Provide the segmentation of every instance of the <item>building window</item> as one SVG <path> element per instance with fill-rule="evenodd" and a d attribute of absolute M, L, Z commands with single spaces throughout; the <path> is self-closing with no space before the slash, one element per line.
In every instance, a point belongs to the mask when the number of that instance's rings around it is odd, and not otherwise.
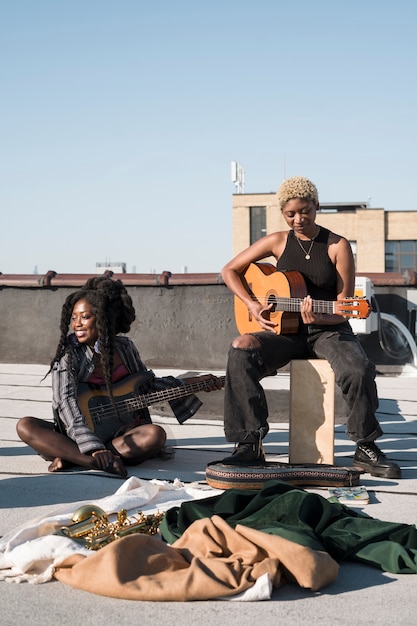
<path fill-rule="evenodd" d="M 413 240 L 404 240 L 400 241 L 385 241 L 385 272 L 397 272 L 402 273 L 409 269 L 415 270 L 417 267 L 417 241 Z"/>
<path fill-rule="evenodd" d="M 256 207 L 250 207 L 250 244 L 254 244 L 253 243 L 266 235 L 266 207 L 262 206 Z"/>

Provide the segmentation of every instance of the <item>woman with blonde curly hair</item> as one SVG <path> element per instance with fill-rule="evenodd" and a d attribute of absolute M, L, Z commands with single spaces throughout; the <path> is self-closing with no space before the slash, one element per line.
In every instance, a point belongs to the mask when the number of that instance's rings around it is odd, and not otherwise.
<path fill-rule="evenodd" d="M 136 347 L 129 338 L 119 334 L 128 332 L 135 317 L 135 311 L 130 297 L 121 281 L 102 276 L 90 278 L 81 289 L 69 295 L 63 305 L 60 326 L 61 336 L 48 373 L 52 373 L 52 380 L 54 423 L 28 416 L 18 420 L 17 431 L 20 438 L 34 449 L 46 460 L 51 461 L 48 469 L 52 472 L 62 471 L 74 465 L 107 471 L 122 476 L 127 474 L 125 465 L 135 465 L 159 454 L 163 448 L 166 440 L 166 434 L 163 428 L 152 423 L 148 409 L 142 408 L 122 413 L 118 408 L 113 396 L 113 386 L 130 375 L 143 373 L 147 392 L 182 385 L 181 381 L 172 377 L 156 378 L 145 366 Z M 89 423 L 79 401 L 79 384 L 98 386 L 106 388 L 110 402 L 108 408 L 103 415 L 99 412 L 95 423 Z M 171 401 L 171 406 L 177 418 L 181 423 L 197 411 L 202 404 L 193 394 Z M 206 387 L 207 391 L 219 388 L 214 378 L 213 384 Z"/>
<path fill-rule="evenodd" d="M 375 415 L 378 403 L 375 381 L 375 366 L 368 359 L 348 322 L 339 314 L 313 311 L 313 300 L 335 301 L 354 296 L 355 279 L 354 259 L 349 242 L 344 237 L 334 233 L 316 223 L 319 202 L 317 187 L 305 177 L 298 176 L 284 181 L 277 191 L 278 205 L 290 230 L 273 233 L 262 238 L 231 260 L 222 270 L 223 280 L 247 308 L 251 319 L 257 322 L 260 332 L 251 332 L 235 338 L 230 348 L 226 375 L 225 396 L 225 432 L 227 440 L 237 444 L 232 455 L 223 459 L 223 463 L 234 465 L 251 465 L 265 462 L 262 441 L 268 431 L 268 411 L 265 395 L 259 380 L 272 374 L 292 360 L 314 358 L 327 359 L 335 373 L 336 382 L 341 389 L 348 407 L 347 434 L 356 444 L 353 465 L 374 475 L 389 478 L 400 478 L 401 471 L 398 465 L 388 459 L 375 444 L 375 440 L 383 434 Z M 297 332 L 289 334 L 273 332 L 276 324 L 269 314 L 272 304 L 259 301 L 250 291 L 243 277 L 250 264 L 272 256 L 276 258 L 276 270 L 296 271 L 302 274 L 308 295 L 301 300 Z"/>

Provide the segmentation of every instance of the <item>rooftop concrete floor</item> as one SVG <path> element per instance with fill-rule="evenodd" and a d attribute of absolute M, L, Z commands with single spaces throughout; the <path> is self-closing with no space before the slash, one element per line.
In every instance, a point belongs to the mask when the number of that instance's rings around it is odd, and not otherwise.
<path fill-rule="evenodd" d="M 317 593 L 289 585 L 273 592 L 272 601 L 251 603 L 215 601 L 188 603 L 168 603 L 136 602 L 100 597 L 74 589 L 55 581 L 40 585 L 1 583 L 1 623 L 5 625 L 40 624 L 44 626 L 78 624 L 85 626 L 104 623 L 133 624 L 193 624 L 197 619 L 200 626 L 222 622 L 231 626 L 276 620 L 298 625 L 316 623 L 324 626 L 338 624 L 414 624 L 417 581 L 415 575 L 392 575 L 354 563 L 343 563 L 335 584 Z M 22 523 L 54 510 L 61 505 L 87 499 L 95 500 L 114 493 L 121 485 L 121 479 L 97 472 L 48 473 L 46 463 L 16 437 L 16 421 L 25 414 L 51 419 L 51 395 L 50 380 L 40 381 L 48 366 L 0 364 L 0 535 L 7 533 Z M 369 516 L 383 520 L 415 524 L 417 519 L 417 373 L 411 366 L 398 374 L 380 375 L 377 379 L 380 402 L 378 417 L 385 433 L 379 442 L 382 449 L 401 465 L 404 477 L 399 481 L 379 479 L 363 474 L 360 481 L 370 491 L 370 503 L 362 508 Z M 224 441 L 221 408 L 222 391 L 200 395 L 205 404 L 195 418 L 180 426 L 172 416 L 166 413 L 152 418 L 166 429 L 169 442 L 177 449 L 174 458 L 167 461 L 153 460 L 129 470 L 129 475 L 148 480 L 155 478 L 172 481 L 177 478 L 186 483 L 204 482 L 207 463 L 221 458 L 233 448 Z M 265 441 L 265 450 L 270 460 L 288 461 L 288 424 L 283 417 L 277 421 L 271 418 L 271 429 Z M 351 465 L 354 446 L 345 436 L 343 423 L 337 423 L 335 431 L 335 464 Z M 269 394 L 289 389 L 289 375 L 285 373 L 264 381 Z M 327 489 L 312 489 L 327 498 Z M 157 375 L 184 373 L 158 370 Z"/>

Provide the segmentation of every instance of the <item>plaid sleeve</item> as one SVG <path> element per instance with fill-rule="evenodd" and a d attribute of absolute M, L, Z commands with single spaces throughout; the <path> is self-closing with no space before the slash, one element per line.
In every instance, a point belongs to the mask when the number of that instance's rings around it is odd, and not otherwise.
<path fill-rule="evenodd" d="M 85 454 L 92 451 L 106 448 L 104 444 L 87 425 L 84 417 L 80 410 L 77 400 L 77 383 L 68 365 L 68 360 L 66 354 L 59 363 L 56 363 L 52 371 L 52 379 L 53 405 L 54 413 L 58 415 L 68 437 L 75 441 L 81 453 Z"/>

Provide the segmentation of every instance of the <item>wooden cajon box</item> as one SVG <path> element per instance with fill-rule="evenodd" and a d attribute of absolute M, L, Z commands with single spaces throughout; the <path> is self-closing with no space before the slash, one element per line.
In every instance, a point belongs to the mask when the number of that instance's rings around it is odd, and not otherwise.
<path fill-rule="evenodd" d="M 334 456 L 335 375 L 328 362 L 322 359 L 296 360 L 290 362 L 290 407 L 289 430 L 289 463 L 334 464 Z"/>

